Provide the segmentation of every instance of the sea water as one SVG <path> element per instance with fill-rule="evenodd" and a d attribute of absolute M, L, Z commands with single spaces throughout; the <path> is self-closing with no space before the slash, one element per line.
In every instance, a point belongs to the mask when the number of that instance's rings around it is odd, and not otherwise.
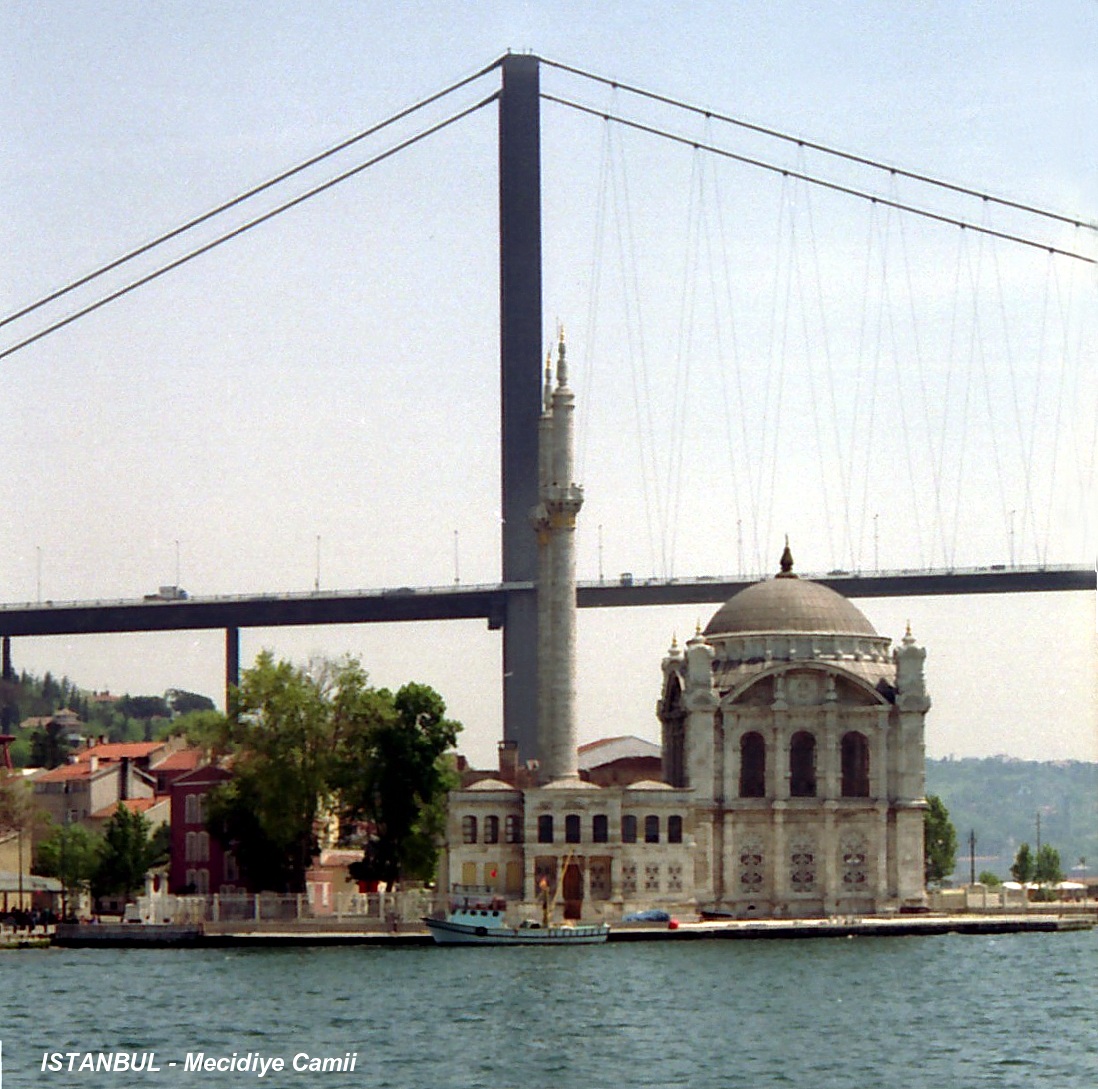
<path fill-rule="evenodd" d="M 1060 934 L 633 943 L 597 947 L 307 948 L 239 950 L 30 950 L 0 954 L 0 1030 L 4 1089 L 26 1086 L 183 1086 L 392 1087 L 396 1089 L 624 1089 L 658 1087 L 925 1089 L 950 1087 L 1090 1089 L 1098 1083 L 1098 932 Z M 125 1070 L 106 1069 L 120 1053 Z"/>

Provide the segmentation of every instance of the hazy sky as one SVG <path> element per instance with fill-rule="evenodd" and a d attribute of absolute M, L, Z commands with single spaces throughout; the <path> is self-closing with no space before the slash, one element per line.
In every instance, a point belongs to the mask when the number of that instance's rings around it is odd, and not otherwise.
<path fill-rule="evenodd" d="M 1089 266 L 906 217 L 543 104 L 546 344 L 564 322 L 579 400 L 580 473 L 587 495 L 578 538 L 580 577 L 772 572 L 788 531 L 800 571 L 1094 560 L 1097 277 Z M 134 597 L 173 581 L 204 594 L 438 584 L 498 579 L 498 344 L 494 110 L 490 108 L 0 363 L 0 602 Z M 1098 4 L 810 3 L 90 3 L 10 0 L 1 6 L 0 311 L 7 313 L 487 64 L 508 49 L 538 54 L 821 143 L 1095 221 Z M 1098 644 L 1094 593 L 858 602 L 880 633 L 899 639 L 908 620 L 928 652 L 928 754 L 1098 759 Z M 268 645 L 284 656 L 357 654 L 379 684 L 434 683 L 466 726 L 463 748 L 485 763 L 500 734 L 499 635 L 474 622 L 242 632 L 242 660 Z M 674 633 L 684 639 L 717 607 L 581 613 L 580 739 L 626 732 L 655 738 L 660 659 Z M 751 155 L 1094 256 L 1095 235 L 869 173 L 544 68 L 543 90 Z M 221 696 L 221 633 L 14 641 L 16 668 L 64 673 L 84 687 L 150 693 L 174 685 Z M 397 137 L 381 134 L 289 186 L 287 198 L 384 149 Z M 0 348 L 98 297 L 96 288 L 0 330 Z M 403 137 L 492 92 L 490 77 L 395 131 Z M 163 260 L 214 237 L 205 227 Z"/>

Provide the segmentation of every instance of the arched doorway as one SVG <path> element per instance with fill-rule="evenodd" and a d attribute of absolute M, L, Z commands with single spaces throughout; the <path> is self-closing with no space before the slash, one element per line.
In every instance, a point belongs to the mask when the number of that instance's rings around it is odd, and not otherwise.
<path fill-rule="evenodd" d="M 579 862 L 573 859 L 565 864 L 562 875 L 562 885 L 563 915 L 566 920 L 579 920 L 582 916 L 583 892 L 583 871 Z"/>

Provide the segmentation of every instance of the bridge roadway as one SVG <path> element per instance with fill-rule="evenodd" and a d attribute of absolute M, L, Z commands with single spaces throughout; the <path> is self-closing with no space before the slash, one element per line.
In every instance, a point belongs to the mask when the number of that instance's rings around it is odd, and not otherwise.
<path fill-rule="evenodd" d="M 480 585 L 200 597 L 177 600 L 128 600 L 0 604 L 0 637 L 181 630 L 257 628 L 286 626 L 464 619 L 485 619 L 493 630 L 503 626 L 509 597 L 534 593 L 531 581 Z M 1092 569 L 1068 565 L 997 567 L 891 571 L 869 574 L 834 572 L 817 576 L 805 575 L 851 598 L 1095 590 L 1096 576 Z M 671 579 L 635 579 L 624 575 L 613 581 L 581 581 L 576 590 L 580 608 L 702 604 L 719 605 L 752 581 L 724 576 Z"/>

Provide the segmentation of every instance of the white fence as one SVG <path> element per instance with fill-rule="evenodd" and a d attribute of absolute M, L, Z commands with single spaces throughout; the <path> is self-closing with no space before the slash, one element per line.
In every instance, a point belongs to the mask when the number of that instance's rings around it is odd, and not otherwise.
<path fill-rule="evenodd" d="M 431 890 L 413 889 L 378 893 L 337 893 L 323 910 L 316 910 L 306 894 L 288 895 L 274 893 L 195 895 L 180 896 L 158 893 L 138 897 L 136 916 L 140 922 L 184 924 L 236 922 L 251 923 L 308 920 L 346 920 L 361 924 L 374 923 L 381 926 L 417 921 L 434 910 L 434 895 Z"/>

